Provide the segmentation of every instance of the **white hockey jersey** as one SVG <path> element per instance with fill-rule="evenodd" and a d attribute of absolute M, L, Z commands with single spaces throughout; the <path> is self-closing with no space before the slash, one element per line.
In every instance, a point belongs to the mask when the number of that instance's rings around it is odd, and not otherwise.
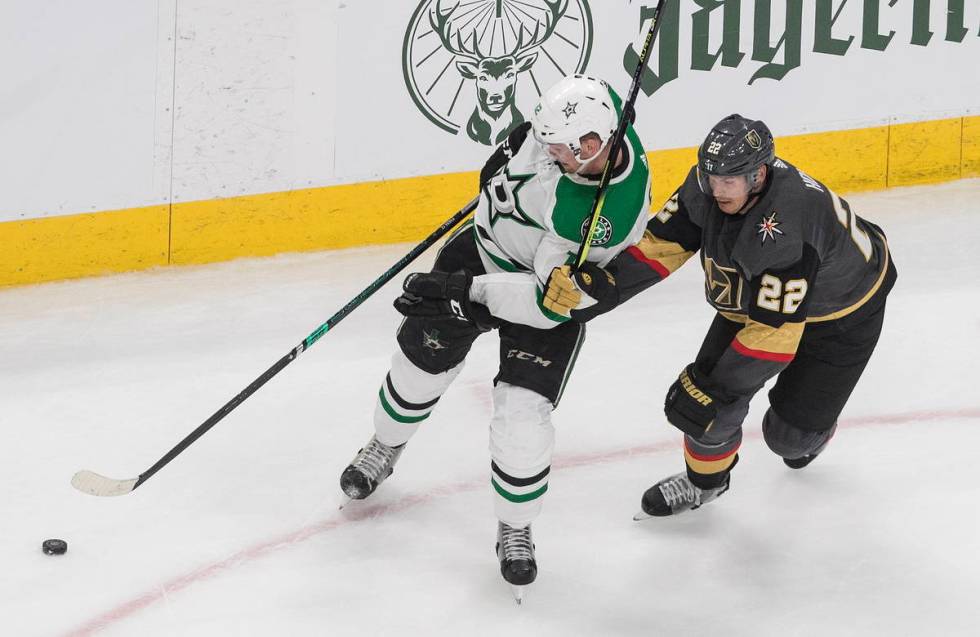
<path fill-rule="evenodd" d="M 554 313 L 542 305 L 545 284 L 554 267 L 574 262 L 580 245 L 587 232 L 599 177 L 589 178 L 564 172 L 548 155 L 544 147 L 529 134 L 516 153 L 483 190 L 474 219 L 476 244 L 487 274 L 474 277 L 470 298 L 487 306 L 493 315 L 507 321 L 547 329 L 566 321 L 569 317 Z M 602 266 L 643 236 L 649 216 L 651 176 L 642 145 L 633 128 L 629 125 L 624 146 L 625 161 L 614 170 L 587 259 Z M 618 110 L 619 98 L 613 95 Z"/>

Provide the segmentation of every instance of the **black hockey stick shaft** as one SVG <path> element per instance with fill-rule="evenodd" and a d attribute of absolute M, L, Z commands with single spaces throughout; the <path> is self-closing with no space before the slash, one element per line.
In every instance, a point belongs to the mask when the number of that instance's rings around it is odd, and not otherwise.
<path fill-rule="evenodd" d="M 476 197 L 456 213 L 325 322 L 317 328 L 287 354 L 280 359 L 182 440 L 148 469 L 139 476 L 132 488 L 138 487 L 170 462 L 300 355 L 309 348 L 331 329 L 426 250 L 458 224 L 476 208 L 480 197 Z"/>
<path fill-rule="evenodd" d="M 661 24 L 661 19 L 668 0 L 659 0 L 653 16 L 651 26 L 646 36 L 632 80 L 632 84 L 626 100 L 623 105 L 620 120 L 610 144 L 610 151 L 603 169 L 592 207 L 590 224 L 576 258 L 575 268 L 579 269 L 586 260 L 605 199 L 605 193 L 608 187 L 614 166 L 625 137 L 626 130 L 635 112 L 634 107 L 640 89 L 642 73 L 647 64 Z"/>

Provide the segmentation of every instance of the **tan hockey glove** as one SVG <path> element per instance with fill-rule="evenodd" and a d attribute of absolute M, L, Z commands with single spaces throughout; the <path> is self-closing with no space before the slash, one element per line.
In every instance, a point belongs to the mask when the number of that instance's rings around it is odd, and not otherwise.
<path fill-rule="evenodd" d="M 607 271 L 590 262 L 585 262 L 581 268 L 573 273 L 569 264 L 553 269 L 546 286 L 543 303 L 544 307 L 552 311 L 580 322 L 584 322 L 615 307 L 619 301 L 619 294 L 614 276 Z"/>
<path fill-rule="evenodd" d="M 568 264 L 558 268 L 554 268 L 548 280 L 543 302 L 544 307 L 551 311 L 564 316 L 570 317 L 570 311 L 578 306 L 582 299 L 582 294 L 571 278 L 571 268 Z"/>

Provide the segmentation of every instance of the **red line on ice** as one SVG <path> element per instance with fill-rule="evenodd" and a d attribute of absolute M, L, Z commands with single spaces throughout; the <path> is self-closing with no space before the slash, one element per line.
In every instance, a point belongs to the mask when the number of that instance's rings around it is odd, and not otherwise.
<path fill-rule="evenodd" d="M 343 518 L 326 520 L 251 546 L 225 558 L 176 577 L 103 613 L 66 633 L 70 637 L 88 636 L 129 617 L 164 598 L 182 590 L 195 583 L 203 581 L 279 550 L 292 547 L 314 536 L 351 523 L 381 517 L 449 496 L 486 487 L 487 478 L 480 478 L 435 489 L 423 494 L 405 496 L 397 502 L 377 506 L 357 507 L 346 512 Z M 556 469 L 566 469 L 615 462 L 635 457 L 682 449 L 681 440 L 661 442 L 612 451 L 555 458 L 552 467 Z M 915 422 L 980 418 L 980 408 L 946 411 L 924 411 L 852 418 L 841 421 L 842 428 L 897 425 Z M 757 439 L 762 436 L 759 430 L 745 432 L 746 439 Z"/>

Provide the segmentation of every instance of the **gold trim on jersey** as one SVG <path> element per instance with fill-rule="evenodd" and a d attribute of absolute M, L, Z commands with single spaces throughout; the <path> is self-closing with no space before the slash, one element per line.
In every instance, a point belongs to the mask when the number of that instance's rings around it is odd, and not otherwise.
<path fill-rule="evenodd" d="M 805 322 L 786 322 L 777 328 L 748 318 L 745 323 L 745 327 L 738 332 L 736 337 L 741 344 L 749 349 L 778 354 L 795 354 L 805 327 Z"/>
<path fill-rule="evenodd" d="M 872 298 L 881 286 L 885 279 L 888 271 L 890 260 L 890 250 L 886 238 L 880 233 L 875 232 L 881 239 L 884 247 L 883 262 L 882 268 L 879 276 L 875 283 L 863 297 L 855 303 L 841 310 L 827 315 L 816 317 L 807 317 L 806 322 L 822 322 L 839 319 L 852 313 L 861 307 Z"/>
<path fill-rule="evenodd" d="M 646 229 L 642 238 L 636 245 L 645 258 L 657 261 L 672 274 L 681 267 L 695 252 L 685 250 L 680 244 L 657 237 Z"/>
<path fill-rule="evenodd" d="M 718 313 L 726 319 L 735 323 L 745 324 L 748 320 L 747 315 L 731 313 L 729 312 L 718 311 Z"/>

